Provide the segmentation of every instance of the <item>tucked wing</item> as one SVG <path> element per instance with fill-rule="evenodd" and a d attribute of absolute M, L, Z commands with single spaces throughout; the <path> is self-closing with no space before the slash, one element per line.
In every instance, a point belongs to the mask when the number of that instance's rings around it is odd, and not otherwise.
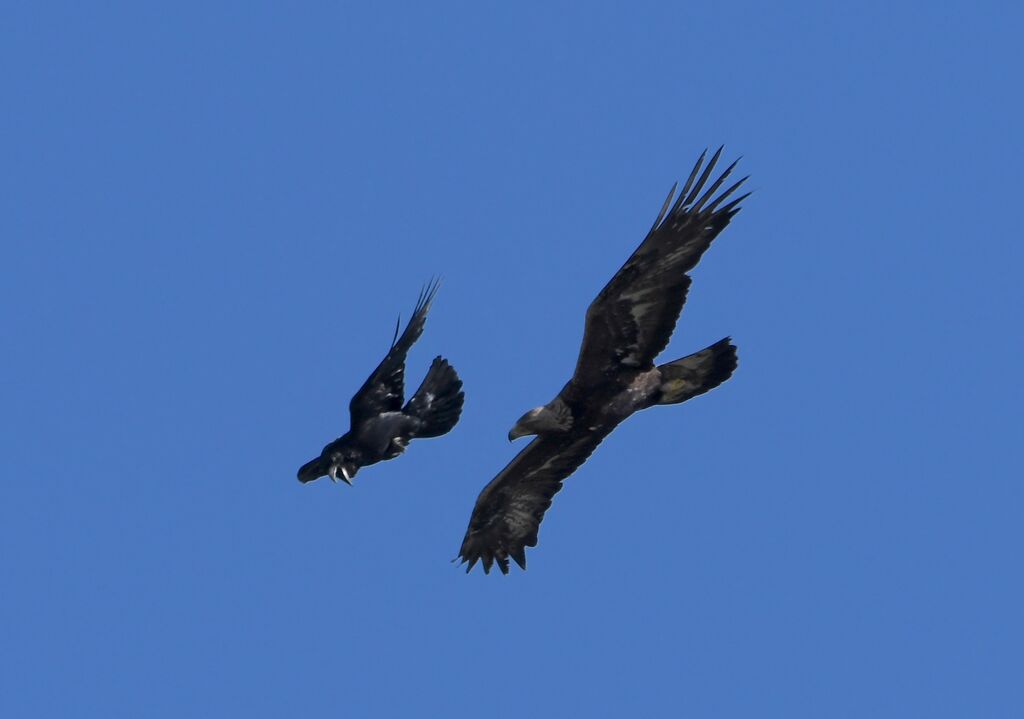
<path fill-rule="evenodd" d="M 518 454 L 482 491 L 477 500 L 459 554 L 469 572 L 478 561 L 482 562 L 485 573 L 489 572 L 495 561 L 503 574 L 508 574 L 510 556 L 522 569 L 526 568 L 525 547 L 537 545 L 539 526 L 556 493 L 561 489 L 563 480 L 573 473 L 592 453 L 609 432 L 571 433 L 539 436 Z"/>
<path fill-rule="evenodd" d="M 411 318 L 400 337 L 396 325 L 395 337 L 386 356 L 351 400 L 350 405 L 351 422 L 353 427 L 365 420 L 385 412 L 401 410 L 404 397 L 404 368 L 407 352 L 422 334 L 427 314 L 438 287 L 439 282 L 435 281 L 426 286 L 421 292 Z"/>
<path fill-rule="evenodd" d="M 624 367 L 648 368 L 668 343 L 685 300 L 691 279 L 685 274 L 696 265 L 711 243 L 740 209 L 739 204 L 749 193 L 723 204 L 747 178 L 743 178 L 715 196 L 735 166 L 736 161 L 705 189 L 708 180 L 722 152 L 721 147 L 701 171 L 706 153 L 699 158 L 682 190 L 673 203 L 674 185 L 646 238 L 593 301 L 587 311 L 584 337 L 574 376 L 576 383 L 587 386 Z"/>

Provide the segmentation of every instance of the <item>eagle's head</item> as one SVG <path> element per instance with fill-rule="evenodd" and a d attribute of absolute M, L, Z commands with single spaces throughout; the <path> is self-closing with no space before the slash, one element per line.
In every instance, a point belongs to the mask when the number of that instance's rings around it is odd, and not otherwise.
<path fill-rule="evenodd" d="M 566 407 L 556 400 L 558 406 L 546 405 L 535 408 L 523 415 L 516 423 L 508 434 L 509 442 L 524 436 L 564 432 L 572 426 L 572 418 Z"/>

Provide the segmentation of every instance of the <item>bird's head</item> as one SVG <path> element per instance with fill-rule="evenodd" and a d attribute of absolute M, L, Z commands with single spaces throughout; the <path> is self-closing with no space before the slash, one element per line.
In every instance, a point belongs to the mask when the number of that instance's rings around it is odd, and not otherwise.
<path fill-rule="evenodd" d="M 560 414 L 547 405 L 531 409 L 519 419 L 508 434 L 509 442 L 521 437 L 531 435 L 539 435 L 548 433 L 565 432 L 571 425 L 571 416 L 566 412 Z"/>
<path fill-rule="evenodd" d="M 298 471 L 298 480 L 303 483 L 311 482 L 323 476 L 329 476 L 333 482 L 340 480 L 351 485 L 351 481 L 362 464 L 357 454 L 344 447 L 338 449 L 338 444 L 334 442 L 325 447 L 319 456 L 303 465 Z"/>
<path fill-rule="evenodd" d="M 538 433 L 537 425 L 538 417 L 543 413 L 544 407 L 539 407 L 531 410 L 520 417 L 509 432 L 508 437 L 510 442 L 518 438 Z"/>
<path fill-rule="evenodd" d="M 335 452 L 330 455 L 329 460 L 329 465 L 327 469 L 327 474 L 333 482 L 342 481 L 351 486 L 351 480 L 355 477 L 360 466 L 353 458 L 344 452 Z"/>

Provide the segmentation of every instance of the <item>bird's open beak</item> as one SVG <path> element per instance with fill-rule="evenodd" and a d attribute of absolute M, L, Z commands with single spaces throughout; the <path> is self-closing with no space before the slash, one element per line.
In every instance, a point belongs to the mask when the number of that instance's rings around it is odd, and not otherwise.
<path fill-rule="evenodd" d="M 339 468 L 341 472 L 340 479 L 350 486 L 352 486 L 351 478 L 343 465 L 331 465 L 328 474 L 332 481 L 336 483 L 339 479 L 338 474 Z"/>

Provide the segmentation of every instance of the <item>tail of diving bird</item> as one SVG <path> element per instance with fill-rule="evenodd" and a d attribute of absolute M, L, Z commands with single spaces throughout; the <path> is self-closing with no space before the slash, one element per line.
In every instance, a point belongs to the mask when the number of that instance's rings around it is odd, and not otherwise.
<path fill-rule="evenodd" d="M 729 379 L 738 364 L 736 348 L 731 342 L 731 338 L 727 337 L 704 349 L 680 359 L 658 366 L 662 376 L 661 397 L 656 404 L 673 404 L 680 403 L 713 389 Z"/>
<path fill-rule="evenodd" d="M 405 414 L 418 418 L 424 423 L 416 432 L 414 436 L 418 438 L 438 437 L 449 432 L 459 420 L 464 400 L 464 394 L 461 389 L 462 383 L 453 367 L 439 355 L 433 361 L 423 381 L 403 410 Z"/>

